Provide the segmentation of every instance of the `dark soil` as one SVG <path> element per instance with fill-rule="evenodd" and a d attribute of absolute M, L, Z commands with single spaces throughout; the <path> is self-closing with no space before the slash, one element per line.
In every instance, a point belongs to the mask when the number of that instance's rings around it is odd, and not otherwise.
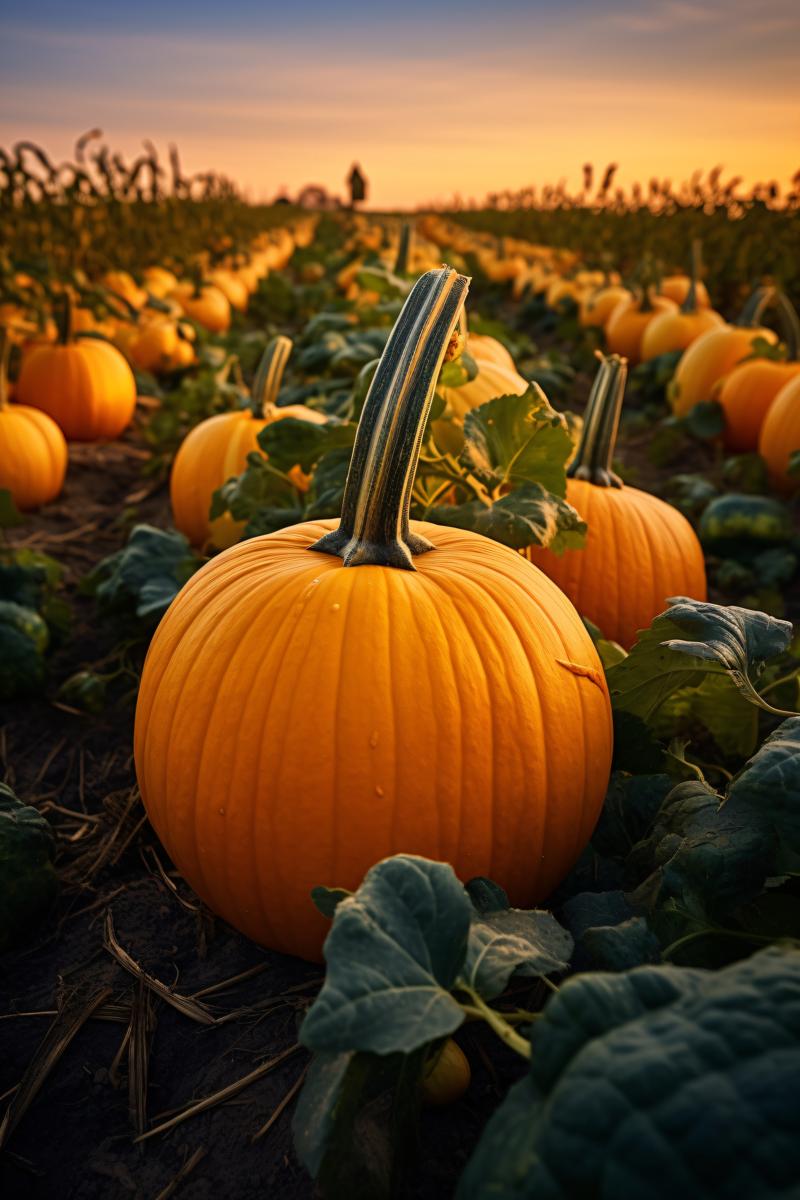
<path fill-rule="evenodd" d="M 263 950 L 211 915 L 178 877 L 147 823 L 136 786 L 131 746 L 135 676 L 118 681 L 113 702 L 98 718 L 82 715 L 55 701 L 58 684 L 79 668 L 113 661 L 119 633 L 99 620 L 93 599 L 78 592 L 79 581 L 96 562 L 122 545 L 135 521 L 169 524 L 167 486 L 143 474 L 147 459 L 140 434 L 134 432 L 110 446 L 74 446 L 63 498 L 12 531 L 11 540 L 51 554 L 67 568 L 66 594 L 73 611 L 73 635 L 52 657 L 48 694 L 0 708 L 0 769 L 19 796 L 45 813 L 57 834 L 61 896 L 35 942 L 0 961 L 0 1115 L 37 1054 L 45 1036 L 89 1012 L 0 1151 L 0 1196 L 30 1200 L 152 1200 L 174 1194 L 185 1200 L 305 1199 L 313 1195 L 313 1184 L 294 1156 L 291 1138 L 292 1098 L 265 1134 L 252 1140 L 300 1078 L 309 1057 L 299 1048 L 236 1095 L 139 1144 L 135 1135 L 237 1081 L 297 1044 L 298 1022 L 320 983 L 320 967 Z M 473 1065 L 473 1082 L 463 1101 L 449 1109 L 423 1112 L 420 1147 L 400 1194 L 425 1200 L 449 1196 L 484 1123 L 521 1069 L 513 1056 L 492 1050 L 491 1064 L 480 1036 L 469 1028 L 462 1039 Z M 145 971 L 184 997 L 195 995 L 249 971 L 250 976 L 197 999 L 214 1023 L 201 1024 L 150 992 L 116 960 L 106 944 L 109 915 L 117 942 Z M 137 1100 L 145 1105 L 145 1121 L 136 1112 Z M 143 648 L 129 651 L 134 664 Z"/>

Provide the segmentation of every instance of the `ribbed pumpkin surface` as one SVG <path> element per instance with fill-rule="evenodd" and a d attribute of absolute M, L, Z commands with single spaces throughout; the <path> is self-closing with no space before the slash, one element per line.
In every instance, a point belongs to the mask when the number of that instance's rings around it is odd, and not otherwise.
<path fill-rule="evenodd" d="M 609 771 L 612 739 L 607 689 L 594 648 L 567 597 L 517 553 L 468 532 L 412 523 L 437 549 L 415 558 L 416 572 L 372 566 L 346 569 L 338 558 L 307 549 L 337 521 L 311 522 L 237 545 L 208 564 L 184 588 L 156 631 L 143 672 L 135 729 L 136 770 L 148 815 L 180 871 L 210 907 L 257 941 L 276 949 L 316 959 L 327 925 L 308 899 L 314 884 L 355 888 L 368 868 L 383 857 L 404 850 L 451 862 L 461 878 L 488 875 L 507 889 L 514 905 L 530 905 L 546 896 L 585 847 L 602 803 Z"/>
<path fill-rule="evenodd" d="M 706 600 L 706 582 L 703 552 L 692 527 L 676 509 L 648 493 L 632 488 L 599 487 L 585 480 L 568 479 L 567 498 L 589 525 L 585 548 L 559 554 L 533 547 L 525 552 L 569 597 L 579 612 L 598 625 L 605 635 L 628 649 L 633 643 L 639 630 L 648 627 L 654 616 L 665 610 L 667 598 L 683 594 L 698 600 Z"/>

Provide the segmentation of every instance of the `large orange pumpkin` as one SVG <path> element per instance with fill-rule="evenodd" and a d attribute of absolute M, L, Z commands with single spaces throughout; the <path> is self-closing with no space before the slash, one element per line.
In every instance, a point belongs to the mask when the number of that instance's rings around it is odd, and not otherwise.
<path fill-rule="evenodd" d="M 581 442 L 568 471 L 567 499 L 589 525 L 585 547 L 558 554 L 532 546 L 526 552 L 528 558 L 548 574 L 574 603 L 579 612 L 597 625 L 606 637 L 628 648 L 635 642 L 638 631 L 649 626 L 653 618 L 667 608 L 667 598 L 682 594 L 698 600 L 706 600 L 705 566 L 701 546 L 689 522 L 673 507 L 650 494 L 622 484 L 611 468 L 624 389 L 627 365 L 617 355 L 602 360 L 587 407 Z"/>
<path fill-rule="evenodd" d="M 24 354 L 16 391 L 18 401 L 43 411 L 54 419 L 68 440 L 92 442 L 117 438 L 131 422 L 135 410 L 136 386 L 134 375 L 124 355 L 114 346 L 101 338 L 87 337 L 72 340 L 72 298 L 66 292 L 58 344 L 34 346 Z"/>
<path fill-rule="evenodd" d="M 245 469 L 248 453 L 259 450 L 258 435 L 267 424 L 289 417 L 321 424 L 327 420 L 323 414 L 301 405 L 277 407 L 276 402 L 286 364 L 292 349 L 291 339 L 278 335 L 267 347 L 254 380 L 252 395 L 254 406 L 262 415 L 256 418 L 250 408 L 214 415 L 194 427 L 183 441 L 174 460 L 170 482 L 170 494 L 175 525 L 194 545 L 203 546 L 210 543 L 219 549 L 227 548 L 240 539 L 244 524 L 233 520 L 227 513 L 211 522 L 209 514 L 213 493 L 230 478 L 239 474 Z M 299 468 L 294 468 L 293 482 L 303 491 L 308 483 Z"/>
<path fill-rule="evenodd" d="M 784 292 L 777 292 L 776 297 L 785 332 L 787 357 L 782 361 L 761 357 L 746 361 L 737 366 L 719 381 L 714 390 L 714 396 L 723 407 L 725 418 L 724 442 L 728 449 L 737 452 L 751 452 L 757 449 L 762 425 L 777 395 L 790 380 L 800 373 L 800 322 L 793 306 Z"/>
<path fill-rule="evenodd" d="M 759 288 L 753 293 L 736 322 L 710 329 L 691 343 L 682 356 L 668 388 L 668 396 L 675 415 L 684 416 L 698 403 L 712 399 L 716 383 L 753 352 L 753 344 L 759 337 L 773 344 L 778 341 L 775 333 L 759 324 L 763 311 L 773 298 L 774 288 Z"/>
<path fill-rule="evenodd" d="M 66 470 L 68 453 L 65 439 L 57 424 L 42 411 L 20 404 L 9 404 L 8 396 L 7 365 L 10 339 L 5 329 L 0 325 L 0 489 L 8 489 L 17 508 L 23 510 L 37 508 L 55 498 L 62 489 Z"/>
<path fill-rule="evenodd" d="M 800 451 L 800 376 L 795 375 L 778 393 L 768 411 L 761 429 L 759 441 L 759 451 L 767 466 L 771 482 L 780 492 L 788 494 L 800 488 L 800 474 L 788 474 L 792 456 Z"/>
<path fill-rule="evenodd" d="M 308 896 L 315 884 L 355 888 L 371 864 L 404 850 L 451 862 L 461 879 L 487 874 L 506 888 L 514 905 L 529 906 L 550 893 L 585 846 L 601 807 L 609 772 L 612 736 L 608 693 L 595 649 L 568 598 L 518 553 L 473 533 L 407 520 L 423 424 L 469 281 L 444 267 L 420 277 L 397 320 L 366 400 L 351 463 L 341 521 L 309 522 L 241 543 L 210 562 L 183 588 L 155 633 L 143 671 L 135 725 L 135 767 L 148 816 L 179 870 L 210 907 L 252 938 L 274 949 L 317 960 L 327 927 Z"/>

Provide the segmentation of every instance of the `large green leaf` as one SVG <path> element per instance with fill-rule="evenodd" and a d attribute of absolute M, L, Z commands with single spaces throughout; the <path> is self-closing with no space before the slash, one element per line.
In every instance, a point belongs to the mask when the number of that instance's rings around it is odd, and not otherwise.
<path fill-rule="evenodd" d="M 326 982 L 302 1025 L 301 1039 L 311 1050 L 331 1052 L 359 1050 L 385 1055 L 396 1051 L 409 1052 L 457 1029 L 465 1015 L 450 993 L 465 960 L 471 915 L 470 899 L 449 865 L 401 854 L 373 866 L 354 895 L 339 902 L 324 949 L 327 966 Z"/>
<path fill-rule="evenodd" d="M 534 977 L 565 971 L 569 964 L 573 945 L 571 936 L 549 912 L 513 909 L 506 907 L 475 914 L 471 923 L 466 958 L 461 978 L 468 986 L 488 1000 L 494 999 L 506 989 L 512 974 Z"/>
<path fill-rule="evenodd" d="M 58 888 L 58 881 L 53 862 L 55 855 L 55 840 L 48 822 L 35 808 L 23 804 L 6 784 L 0 782 L 0 953 L 25 940 L 52 903 Z"/>
<path fill-rule="evenodd" d="M 743 695 L 754 702 L 758 700 L 753 681 L 767 660 L 783 652 L 791 640 L 791 625 L 762 613 L 732 606 L 727 607 L 679 597 L 668 602 L 671 607 L 654 619 L 649 629 L 641 632 L 628 657 L 610 668 L 607 675 L 614 710 L 624 711 L 647 721 L 665 700 L 681 687 L 700 687 L 706 675 L 727 673 Z"/>
<path fill-rule="evenodd" d="M 132 609 L 138 618 L 152 624 L 161 617 L 184 584 L 204 562 L 191 548 L 186 538 L 177 531 L 160 529 L 143 524 L 134 527 L 125 547 L 101 561 L 84 580 L 85 589 L 95 594 L 102 606 L 112 611 Z"/>
<path fill-rule="evenodd" d="M 794 1194 L 800 1173 L 800 951 L 770 949 L 716 973 L 669 967 L 644 967 L 617 975 L 595 974 L 573 977 L 551 998 L 534 1029 L 530 1076 L 515 1086 L 491 1119 L 460 1182 L 456 1200 L 670 1200 L 681 1195 L 697 1200 L 781 1200 Z"/>
<path fill-rule="evenodd" d="M 556 552 L 582 547 L 585 539 L 586 525 L 574 508 L 565 500 L 536 483 L 527 483 L 516 488 L 508 494 L 488 505 L 476 500 L 459 505 L 436 506 L 427 516 L 432 523 L 467 529 L 517 549 L 532 545 L 548 547 Z"/>
<path fill-rule="evenodd" d="M 324 425 L 292 417 L 287 417 L 267 425 L 258 435 L 258 443 L 267 455 L 272 466 L 285 472 L 298 464 L 305 472 L 310 472 L 315 464 L 327 453 L 341 447 L 352 448 L 357 427 L 354 423 L 329 420 Z"/>
<path fill-rule="evenodd" d="M 761 813 L 772 825 L 778 838 L 795 854 L 800 855 L 800 715 L 786 720 L 770 734 L 758 751 L 737 776 L 729 788 L 729 803 L 746 803 L 756 812 Z"/>
<path fill-rule="evenodd" d="M 533 482 L 562 499 L 566 495 L 565 465 L 574 449 L 564 418 L 551 407 L 545 395 L 537 384 L 532 384 L 524 394 L 498 397 L 468 412 L 464 421 L 465 447 L 464 456 L 473 471 L 495 488 L 505 485 L 515 486 Z"/>
<path fill-rule="evenodd" d="M 699 687 L 680 689 L 667 699 L 652 718 L 651 727 L 656 735 L 668 740 L 685 732 L 693 732 L 697 723 L 709 731 L 722 754 L 728 757 L 746 758 L 756 749 L 758 734 L 758 709 L 743 696 L 728 674 L 706 676 Z"/>

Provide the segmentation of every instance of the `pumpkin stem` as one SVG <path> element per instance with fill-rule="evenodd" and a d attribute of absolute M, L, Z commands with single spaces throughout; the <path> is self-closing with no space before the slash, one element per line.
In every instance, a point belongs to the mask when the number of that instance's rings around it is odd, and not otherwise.
<path fill-rule="evenodd" d="M 404 222 L 401 229 L 399 243 L 393 271 L 394 275 L 402 278 L 408 271 L 408 265 L 411 237 L 411 226 L 409 222 Z"/>
<path fill-rule="evenodd" d="M 593 383 L 587 406 L 581 439 L 575 457 L 567 470 L 567 477 L 586 480 L 598 486 L 620 488 L 624 486 L 621 479 L 612 471 L 612 466 L 627 374 L 627 360 L 617 355 L 604 356 L 598 352 L 600 365 Z"/>
<path fill-rule="evenodd" d="M 775 290 L 773 286 L 758 286 L 752 292 L 734 323 L 737 327 L 752 328 L 759 325 L 764 311 L 773 301 Z"/>
<path fill-rule="evenodd" d="M 260 360 L 255 374 L 251 391 L 251 396 L 255 406 L 263 417 L 267 417 L 269 413 L 276 405 L 285 369 L 293 348 L 293 341 L 285 335 L 276 335 L 267 345 Z"/>
<path fill-rule="evenodd" d="M 63 302 L 57 319 L 58 341 L 60 345 L 67 345 L 71 343 L 73 338 L 74 303 L 71 291 L 67 287 L 63 294 Z"/>
<path fill-rule="evenodd" d="M 432 544 L 409 529 L 411 493 L 424 431 L 440 370 L 468 290 L 469 280 L 446 267 L 425 273 L 413 286 L 388 340 L 365 401 L 356 436 L 344 494 L 340 527 L 322 538 L 310 549 L 342 557 L 345 567 L 371 564 L 414 570 L 413 556 L 433 549 Z"/>
<path fill-rule="evenodd" d="M 777 288 L 774 298 L 778 311 L 779 318 L 787 350 L 786 361 L 795 362 L 800 358 L 800 319 L 796 310 L 790 299 L 783 290 Z"/>
<path fill-rule="evenodd" d="M 702 273 L 702 242 L 697 238 L 692 241 L 690 265 L 690 286 L 681 308 L 682 314 L 694 314 L 698 311 L 697 292 L 697 285 Z"/>
<path fill-rule="evenodd" d="M 8 366 L 10 357 L 11 341 L 5 326 L 0 326 L 0 412 L 8 407 Z"/>

